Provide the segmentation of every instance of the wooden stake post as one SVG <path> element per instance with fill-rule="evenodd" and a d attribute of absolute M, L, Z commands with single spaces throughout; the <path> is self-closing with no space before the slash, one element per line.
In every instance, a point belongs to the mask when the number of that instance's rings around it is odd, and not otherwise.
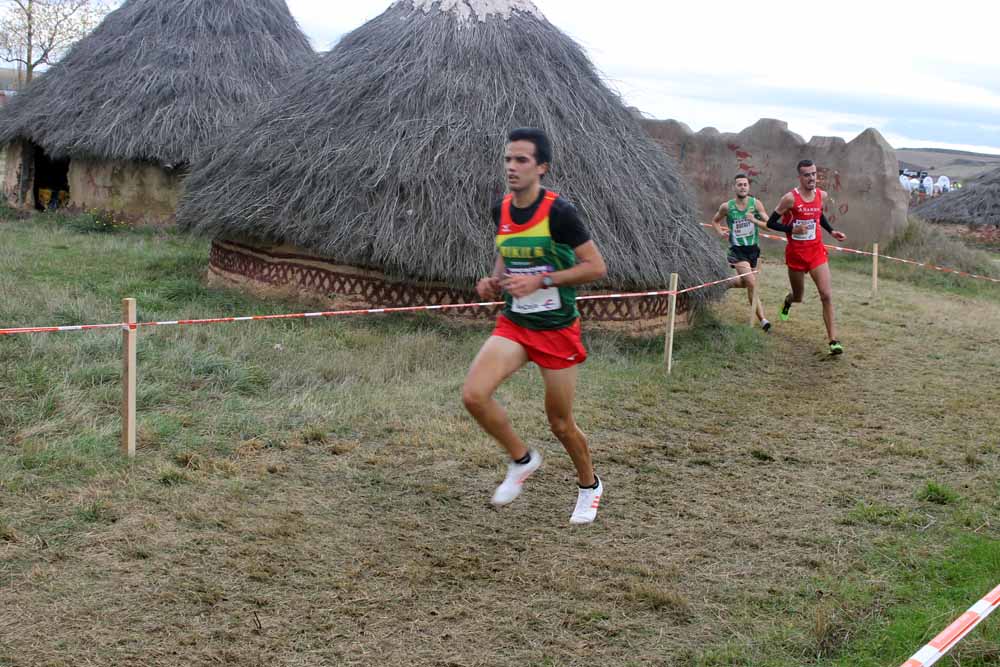
<path fill-rule="evenodd" d="M 672 293 L 668 296 L 668 319 L 665 343 L 665 361 L 668 375 L 672 369 L 672 356 L 676 316 L 676 307 L 677 297 L 676 292 L 678 288 L 678 273 L 671 273 L 669 289 Z"/>
<path fill-rule="evenodd" d="M 135 456 L 136 442 L 136 398 L 137 378 L 136 367 L 137 353 L 137 328 L 127 327 L 123 331 L 123 371 L 122 376 L 123 392 L 122 415 L 122 438 L 121 443 L 122 453 L 131 458 Z M 136 301 L 132 298 L 125 298 L 123 302 L 123 314 L 124 322 L 128 324 L 136 324 Z"/>
<path fill-rule="evenodd" d="M 879 243 L 873 243 L 873 262 L 872 285 L 872 294 L 875 295 L 878 289 L 878 272 L 879 250 Z"/>

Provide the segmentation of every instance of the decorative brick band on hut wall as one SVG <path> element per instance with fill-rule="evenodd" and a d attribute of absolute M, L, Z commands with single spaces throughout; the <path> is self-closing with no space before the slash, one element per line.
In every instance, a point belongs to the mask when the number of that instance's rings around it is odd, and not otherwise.
<path fill-rule="evenodd" d="M 274 289 L 283 293 L 291 291 L 331 298 L 341 306 L 360 307 L 407 307 L 478 302 L 482 300 L 473 290 L 456 288 L 440 283 L 415 283 L 389 279 L 379 272 L 338 265 L 316 256 L 303 254 L 294 248 L 269 246 L 214 239 L 210 250 L 209 269 L 213 281 L 221 281 L 225 284 L 267 291 Z M 619 321 L 652 320 L 667 316 L 669 300 L 667 294 L 619 300 L 595 301 L 580 301 L 578 307 L 583 318 L 594 321 Z M 494 317 L 500 309 L 477 309 L 446 311 L 447 316 L 475 318 Z M 677 302 L 687 307 L 689 295 L 682 295 Z"/>

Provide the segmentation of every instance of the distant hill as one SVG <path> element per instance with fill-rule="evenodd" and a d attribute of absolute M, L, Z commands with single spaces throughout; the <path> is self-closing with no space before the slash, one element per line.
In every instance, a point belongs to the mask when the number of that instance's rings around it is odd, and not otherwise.
<path fill-rule="evenodd" d="M 949 155 L 964 156 L 970 156 L 982 158 L 1000 159 L 1000 154 L 991 154 L 981 153 L 951 149 L 935 148 L 928 148 L 901 148 L 895 150 L 924 152 L 931 153 L 937 153 Z"/>
<path fill-rule="evenodd" d="M 895 151 L 901 168 L 908 168 L 928 171 L 935 177 L 942 174 L 949 176 L 952 180 L 969 181 L 1000 167 L 1000 155 L 996 155 L 937 148 L 900 148 Z"/>

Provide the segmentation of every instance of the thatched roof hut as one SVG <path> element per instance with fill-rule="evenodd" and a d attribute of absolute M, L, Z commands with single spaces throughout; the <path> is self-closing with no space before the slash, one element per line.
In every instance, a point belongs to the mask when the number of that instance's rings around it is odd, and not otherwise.
<path fill-rule="evenodd" d="M 516 126 L 538 126 L 549 132 L 556 153 L 546 186 L 566 195 L 578 205 L 610 267 L 609 283 L 616 288 L 663 287 L 675 270 L 686 285 L 723 276 L 725 267 L 718 243 L 699 227 L 695 205 L 671 158 L 648 137 L 618 96 L 606 86 L 580 47 L 546 20 L 529 0 L 398 0 L 382 14 L 344 37 L 332 51 L 294 80 L 284 94 L 261 117 L 235 132 L 194 167 L 177 218 L 183 228 L 216 237 L 212 269 L 238 280 L 240 273 L 262 282 L 290 282 L 331 292 L 351 281 L 337 277 L 317 282 L 317 261 L 329 262 L 329 272 L 462 288 L 467 292 L 436 292 L 441 300 L 463 300 L 473 281 L 492 266 L 494 232 L 487 212 L 504 190 L 502 155 L 507 131 Z M 385 288 L 405 303 L 400 290 Z"/>
<path fill-rule="evenodd" d="M 984 175 L 973 181 L 966 184 L 965 188 L 947 193 L 927 201 L 913 209 L 914 215 L 931 222 L 970 225 L 1000 225 L 1000 168 Z"/>
<path fill-rule="evenodd" d="M 150 179 L 169 189 L 177 184 L 177 175 L 223 132 L 244 119 L 283 86 L 291 75 L 317 58 L 283 0 L 128 0 L 85 38 L 78 42 L 62 61 L 37 78 L 0 113 L 0 143 L 15 142 L 40 148 L 49 162 L 79 162 L 90 174 L 70 174 L 71 198 L 75 205 L 111 205 L 118 200 L 136 199 L 139 210 L 151 193 L 127 191 Z M 112 183 L 103 173 L 117 170 Z M 8 172 L 8 194 L 14 184 Z M 20 173 L 20 181 L 34 174 Z M 28 161 L 28 172 L 37 166 Z"/>

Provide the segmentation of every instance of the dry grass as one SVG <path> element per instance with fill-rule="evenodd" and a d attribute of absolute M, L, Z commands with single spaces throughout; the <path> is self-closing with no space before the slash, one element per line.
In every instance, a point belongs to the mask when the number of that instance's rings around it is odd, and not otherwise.
<path fill-rule="evenodd" d="M 0 404 L 0 583 L 6 612 L 0 615 L 0 665 L 588 665 L 826 665 L 851 639 L 860 619 L 885 608 L 816 590 L 826 581 L 859 576 L 869 591 L 884 591 L 886 570 L 871 570 L 869 556 L 902 539 L 945 540 L 952 530 L 1000 537 L 998 417 L 995 407 L 1000 315 L 994 301 L 964 298 L 889 280 L 873 301 L 865 274 L 834 267 L 835 289 L 847 354 L 838 360 L 826 357 L 818 301 L 813 294 L 768 336 L 745 328 L 744 294 L 734 291 L 711 319 L 679 337 L 674 376 L 661 373 L 662 340 L 589 330 L 590 359 L 582 370 L 577 412 L 609 490 L 597 524 L 581 529 L 567 524 L 575 494 L 571 466 L 545 428 L 536 373 L 520 372 L 500 393 L 521 431 L 547 454 L 547 464 L 514 505 L 497 512 L 486 503 L 502 472 L 502 456 L 464 413 L 457 397 L 463 374 L 487 330 L 420 318 L 162 330 L 142 336 L 140 356 L 145 444 L 133 466 L 114 457 L 117 346 L 101 334 L 2 341 L 3 380 L 24 405 Z M 0 303 L 7 312 L 76 316 L 101 306 L 101 286 L 86 294 L 56 277 L 36 275 L 33 285 L 3 292 Z M 148 241 L 132 269 L 129 240 L 83 240 L 114 254 L 145 302 L 176 313 L 141 268 L 160 249 Z M 2 229 L 7 262 L 17 268 L 64 242 L 59 233 L 32 237 L 33 251 Z M 187 308 L 262 307 L 177 284 Z M 771 313 L 784 292 L 782 271 L 771 261 L 765 267 L 763 297 Z M 917 497 L 931 482 L 955 490 L 959 500 L 944 505 Z M 989 647 L 969 644 L 970 655 L 989 655 Z"/>

